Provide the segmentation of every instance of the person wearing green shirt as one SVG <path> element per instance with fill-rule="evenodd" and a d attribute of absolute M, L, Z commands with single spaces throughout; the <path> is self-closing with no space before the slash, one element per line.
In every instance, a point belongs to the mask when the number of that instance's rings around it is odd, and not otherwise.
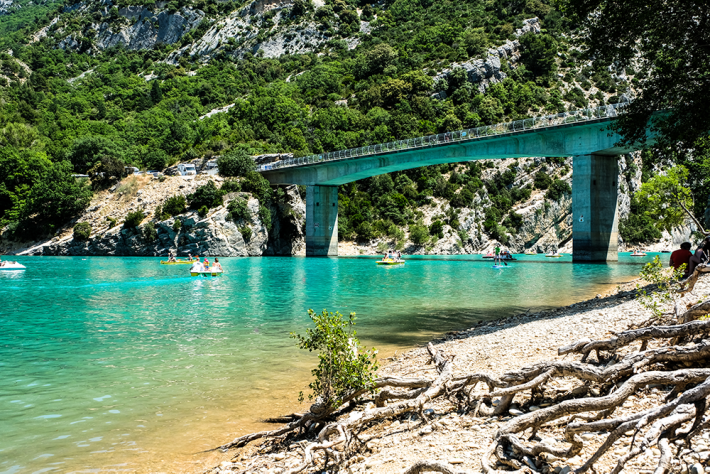
<path fill-rule="evenodd" d="M 499 246 L 497 245 L 496 244 L 495 250 L 494 265 L 500 265 L 501 260 L 500 255 L 501 250 Z"/>

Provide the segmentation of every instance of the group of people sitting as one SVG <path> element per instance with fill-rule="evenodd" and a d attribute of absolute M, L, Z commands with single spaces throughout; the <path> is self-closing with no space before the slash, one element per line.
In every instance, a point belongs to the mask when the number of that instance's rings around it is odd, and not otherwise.
<path fill-rule="evenodd" d="M 401 261 L 401 252 L 397 251 L 395 255 L 395 253 L 388 250 L 384 255 L 382 261 L 393 261 L 397 262 Z"/>
<path fill-rule="evenodd" d="M 699 245 L 694 254 L 690 250 L 692 246 L 690 242 L 685 242 L 681 245 L 679 250 L 674 251 L 671 255 L 669 264 L 676 269 L 680 268 L 684 264 L 685 268 L 684 278 L 692 275 L 697 267 L 702 264 L 706 264 L 710 263 L 710 237 L 706 237 Z"/>
<path fill-rule="evenodd" d="M 210 265 L 210 263 L 206 257 L 203 262 L 199 262 L 199 257 L 196 257 L 196 259 L 192 266 L 190 270 L 192 272 L 222 272 L 223 270 L 219 262 L 218 258 L 215 258 L 214 264 Z"/>

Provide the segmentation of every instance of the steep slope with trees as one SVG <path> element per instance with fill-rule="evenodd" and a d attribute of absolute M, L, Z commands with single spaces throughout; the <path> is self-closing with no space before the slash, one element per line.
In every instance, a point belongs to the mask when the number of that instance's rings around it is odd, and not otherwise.
<path fill-rule="evenodd" d="M 158 170 L 177 162 L 222 155 L 234 149 L 253 154 L 289 152 L 300 155 L 364 145 L 619 101 L 635 80 L 630 70 L 617 70 L 605 61 L 587 61 L 569 40 L 573 35 L 568 20 L 547 1 L 526 2 L 397 0 L 371 4 L 361 1 L 329 0 L 325 2 L 240 3 L 199 0 L 180 0 L 164 4 L 123 0 L 115 4 L 85 1 L 44 8 L 33 21 L 21 21 L 4 35 L 0 84 L 1 169 L 5 169 L 0 187 L 0 220 L 6 238 L 36 240 L 50 236 L 87 206 L 91 190 L 72 181 L 71 173 L 92 173 L 94 190 L 110 183 L 95 179 L 125 165 Z M 516 217 L 509 212 L 515 203 L 524 203 L 525 191 L 512 182 L 480 180 L 476 166 L 433 168 L 403 173 L 415 186 L 409 185 L 401 175 L 384 178 L 410 193 L 393 205 L 387 197 L 382 206 L 416 209 L 429 197 L 452 203 L 452 210 L 475 207 L 474 198 L 493 203 L 476 234 L 504 241 L 501 228 L 516 229 Z M 60 186 L 67 197 L 60 215 L 45 216 L 38 211 L 40 190 Z M 343 238 L 367 238 L 368 230 L 359 226 L 357 209 L 346 203 L 343 224 Z M 422 234 L 416 213 L 403 219 L 385 212 L 375 218 L 395 224 L 400 232 Z M 34 172 L 17 164 L 31 156 L 51 167 L 52 172 Z M 373 202 L 345 186 L 340 192 L 348 202 Z M 568 188 L 554 181 L 552 197 L 564 196 Z M 468 229 L 451 226 L 457 219 L 447 218 L 454 234 Z M 359 191 L 369 193 L 370 182 L 357 184 Z"/>

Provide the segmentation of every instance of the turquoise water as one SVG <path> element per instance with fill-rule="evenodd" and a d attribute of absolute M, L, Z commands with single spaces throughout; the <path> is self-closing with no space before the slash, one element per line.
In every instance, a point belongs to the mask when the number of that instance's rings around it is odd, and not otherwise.
<path fill-rule="evenodd" d="M 296 393 L 306 385 L 313 357 L 298 351 L 288 333 L 308 327 L 307 308 L 358 312 L 358 331 L 365 345 L 381 348 L 385 354 L 420 343 L 449 330 L 469 327 L 477 320 L 494 318 L 529 309 L 538 310 L 580 301 L 637 275 L 642 263 L 653 257 L 637 259 L 622 255 L 617 265 L 572 264 L 569 257 L 558 259 L 525 256 L 497 271 L 479 256 L 409 257 L 404 267 L 377 267 L 372 258 L 220 258 L 226 273 L 221 279 L 190 278 L 187 266 L 162 266 L 154 258 L 18 258 L 28 269 L 22 272 L 0 272 L 0 378 L 0 474 L 27 472 L 152 471 L 184 472 L 199 465 L 201 452 L 259 427 L 258 419 L 296 409 Z"/>

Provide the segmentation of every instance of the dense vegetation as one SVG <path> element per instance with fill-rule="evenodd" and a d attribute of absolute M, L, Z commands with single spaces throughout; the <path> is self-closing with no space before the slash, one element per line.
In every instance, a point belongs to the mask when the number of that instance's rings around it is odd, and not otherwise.
<path fill-rule="evenodd" d="M 47 4 L 10 20 L 0 20 L 0 43 L 7 46 L 0 54 L 0 224 L 31 230 L 31 236 L 55 230 L 88 204 L 91 187 L 70 177 L 72 173 L 89 173 L 94 190 L 110 185 L 124 164 L 146 169 L 161 169 L 179 161 L 220 156 L 220 168 L 230 175 L 249 175 L 242 158 L 247 154 L 293 152 L 296 156 L 371 144 L 610 102 L 628 86 L 610 74 L 607 61 L 579 62 L 580 51 L 569 44 L 570 23 L 547 1 L 508 2 L 487 0 L 444 1 L 396 0 L 371 5 L 361 0 L 329 0 L 317 10 L 309 1 L 297 0 L 290 9 L 251 16 L 249 29 L 258 29 L 261 42 L 282 32 L 287 25 L 314 22 L 329 40 L 308 52 L 271 58 L 239 50 L 239 38 L 222 45 L 209 61 L 178 54 L 175 66 L 161 61 L 204 35 L 213 21 L 242 6 L 237 3 L 212 0 L 179 0 L 166 5 L 168 13 L 183 8 L 199 9 L 207 16 L 178 42 L 135 51 L 119 47 L 102 50 L 96 46 L 96 25 L 102 22 L 114 29 L 131 23 L 114 8 L 105 11 L 103 4 L 88 2 L 81 12 Z M 418 240 L 425 241 L 415 209 L 433 196 L 450 200 L 454 209 L 427 230 L 429 236 L 440 236 L 442 226 L 460 222 L 456 210 L 469 206 L 484 186 L 493 204 L 480 231 L 504 240 L 506 232 L 521 224 L 518 216 L 509 214 L 512 205 L 527 198 L 532 190 L 510 187 L 515 169 L 483 182 L 478 165 L 425 168 L 355 183 L 342 188 L 341 236 L 366 238 L 384 233 L 400 241 L 405 224 Z M 484 57 L 487 49 L 513 39 L 524 18 L 539 17 L 544 30 L 520 36 L 521 56 L 513 69 L 504 60 L 502 67 L 508 78 L 483 92 L 467 80 L 465 70 L 456 67 L 446 80 L 433 81 L 433 76 L 453 62 Z M 563 181 L 542 177 L 534 183 L 555 201 L 570 190 Z M 253 176 L 245 181 L 262 198 L 263 218 L 274 192 Z M 207 194 L 192 199 L 190 207 L 204 212 L 218 201 Z M 362 10 L 361 20 L 371 20 L 369 34 L 360 33 L 356 7 Z M 56 47 L 70 33 L 80 46 L 64 49 Z M 38 41 L 29 41 L 31 34 L 57 20 Z M 117 7 L 140 3 L 158 13 L 155 3 L 122 0 Z M 47 214 L 38 199 L 49 196 L 56 202 Z M 203 117 L 210 109 L 235 104 L 226 112 Z M 446 99 L 431 97 L 435 91 L 446 91 Z M 346 41 L 360 41 L 352 50 Z"/>

